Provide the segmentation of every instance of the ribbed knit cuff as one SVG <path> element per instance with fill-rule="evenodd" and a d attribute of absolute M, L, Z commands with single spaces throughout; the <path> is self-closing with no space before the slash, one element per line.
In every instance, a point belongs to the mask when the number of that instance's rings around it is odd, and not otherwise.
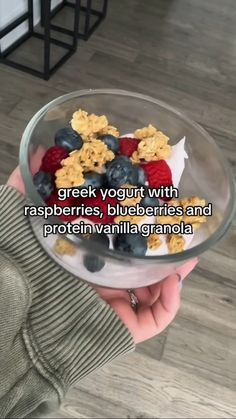
<path fill-rule="evenodd" d="M 50 381 L 62 396 L 69 386 L 96 369 L 120 355 L 128 352 L 134 349 L 134 343 L 131 334 L 115 313 L 97 294 L 92 287 L 65 271 L 52 260 L 48 256 L 41 247 L 33 233 L 28 220 L 23 214 L 23 207 L 25 203 L 25 198 L 12 188 L 5 186 L 0 186 L 0 248 L 24 274 L 23 280 L 27 283 L 30 296 L 28 316 L 22 328 L 24 341 L 31 359 L 41 374 Z"/>

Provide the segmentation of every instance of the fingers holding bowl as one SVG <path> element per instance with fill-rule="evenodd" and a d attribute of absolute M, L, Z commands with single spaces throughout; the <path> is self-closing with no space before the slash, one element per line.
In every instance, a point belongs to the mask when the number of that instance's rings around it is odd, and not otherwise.
<path fill-rule="evenodd" d="M 25 188 L 23 180 L 21 174 L 20 168 L 18 165 L 13 172 L 11 174 L 7 182 L 7 185 L 13 187 L 23 194 L 25 195 Z M 34 175 L 40 168 L 41 162 L 43 157 L 45 153 L 45 150 L 42 146 L 38 147 L 35 153 L 33 153 L 30 159 L 30 166 L 31 174 Z"/>

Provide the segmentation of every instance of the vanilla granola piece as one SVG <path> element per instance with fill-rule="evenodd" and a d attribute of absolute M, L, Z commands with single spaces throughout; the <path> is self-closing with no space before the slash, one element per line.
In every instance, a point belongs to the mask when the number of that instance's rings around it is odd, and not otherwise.
<path fill-rule="evenodd" d="M 157 131 L 157 130 L 153 125 L 149 124 L 148 126 L 140 129 L 137 129 L 134 133 L 134 137 L 141 140 L 147 138 L 149 138 L 155 135 Z"/>
<path fill-rule="evenodd" d="M 177 224 L 179 225 L 182 221 L 186 224 L 191 224 L 193 228 L 194 231 L 198 229 L 201 225 L 202 224 L 206 222 L 206 216 L 202 216 L 198 215 L 196 216 L 186 215 L 186 208 L 189 206 L 196 207 L 194 206 L 199 206 L 204 207 L 205 205 L 205 200 L 197 197 L 187 197 L 189 198 L 185 198 L 178 200 L 174 200 L 169 201 L 168 205 L 175 206 L 181 206 L 183 209 L 183 216 L 174 215 L 172 216 L 157 216 L 156 218 L 156 222 L 160 224 L 168 224 L 172 225 Z"/>
<path fill-rule="evenodd" d="M 168 216 L 163 215 L 161 216 L 157 216 L 156 218 L 156 222 L 157 224 L 161 224 L 163 225 L 168 224 L 172 225 L 176 224 L 180 225 L 180 224 L 183 219 L 183 215 L 172 215 L 174 216 L 166 215 Z M 172 200 L 168 202 L 168 206 L 172 206 L 174 207 L 181 206 L 180 201 L 176 199 L 172 199 Z"/>
<path fill-rule="evenodd" d="M 90 134 L 91 131 L 90 130 L 88 117 L 88 113 L 87 112 L 80 109 L 80 110 L 77 111 L 73 113 L 72 119 L 71 121 L 71 125 L 74 130 L 83 136 L 86 137 Z"/>
<path fill-rule="evenodd" d="M 174 234 L 171 234 L 167 236 L 167 243 L 168 249 L 170 253 L 178 253 L 184 251 L 185 242 L 185 238 L 183 236 Z"/>
<path fill-rule="evenodd" d="M 132 154 L 131 161 L 135 164 L 139 163 L 142 160 L 149 162 L 150 161 L 154 161 L 158 160 L 167 159 L 170 157 L 172 151 L 172 147 L 168 144 L 169 138 L 160 131 L 154 131 L 155 128 L 151 126 L 152 128 L 148 129 L 148 127 L 136 131 L 135 134 L 138 134 L 140 140 L 138 145 L 138 149 Z M 148 135 L 149 132 L 153 134 L 148 136 Z M 141 136 L 143 137 L 141 140 Z"/>
<path fill-rule="evenodd" d="M 79 165 L 75 165 L 71 163 L 71 165 L 69 164 L 63 166 L 63 167 L 56 171 L 55 175 L 56 179 L 55 182 L 57 189 L 64 188 L 77 187 L 81 186 L 84 182 L 83 170 L 81 166 Z M 66 160 L 70 158 L 68 156 L 68 158 Z M 63 165 L 63 160 L 62 163 Z"/>
<path fill-rule="evenodd" d="M 76 254 L 76 249 L 75 245 L 74 245 L 67 240 L 59 238 L 60 239 L 57 239 L 55 244 L 54 247 L 54 252 L 58 255 L 62 256 L 66 255 L 73 256 Z"/>
<path fill-rule="evenodd" d="M 95 138 L 95 134 L 99 133 L 103 129 L 108 126 L 108 121 L 105 115 L 99 116 L 98 116 L 94 114 L 88 114 L 87 112 L 80 109 L 74 113 L 71 121 L 71 125 L 73 129 L 81 135 L 84 141 L 89 141 Z"/>
<path fill-rule="evenodd" d="M 198 206 L 203 208 L 206 204 L 205 200 L 195 196 L 192 197 L 186 198 L 181 199 L 180 202 L 184 209 L 185 214 L 184 215 L 183 220 L 186 224 L 190 224 L 192 225 L 194 230 L 198 229 L 201 225 L 202 224 L 206 222 L 206 216 L 202 215 L 187 215 L 186 212 L 186 208 L 189 207 L 194 207 Z"/>
<path fill-rule="evenodd" d="M 105 115 L 100 116 L 94 115 L 96 114 L 92 114 L 88 116 L 89 122 L 89 124 L 93 133 L 97 133 L 101 131 L 101 130 L 107 126 L 108 126 L 108 121 Z"/>
<path fill-rule="evenodd" d="M 120 133 L 117 128 L 111 125 L 109 125 L 105 127 L 99 131 L 98 135 L 102 135 L 107 134 L 113 135 L 113 136 L 118 138 L 120 135 Z"/>
<path fill-rule="evenodd" d="M 156 250 L 161 246 L 162 242 L 158 234 L 154 233 L 150 235 L 147 240 L 148 249 L 152 250 Z"/>
<path fill-rule="evenodd" d="M 91 236 L 91 234 L 89 233 L 82 233 L 84 234 L 80 234 L 81 238 L 82 238 L 86 240 L 88 240 Z"/>
<path fill-rule="evenodd" d="M 192 197 L 182 198 L 180 199 L 180 203 L 183 207 L 185 209 L 189 206 L 200 206 L 204 207 L 206 203 L 205 200 L 200 198 L 196 196 L 190 196 Z"/>
<path fill-rule="evenodd" d="M 102 173 L 104 165 L 109 161 L 113 160 L 115 156 L 113 152 L 100 140 L 95 140 L 91 142 L 85 142 L 80 150 L 76 150 L 70 153 L 70 156 L 63 160 L 62 161 L 62 166 L 68 168 L 72 168 L 77 171 L 78 167 L 84 173 L 92 171 L 98 173 Z"/>

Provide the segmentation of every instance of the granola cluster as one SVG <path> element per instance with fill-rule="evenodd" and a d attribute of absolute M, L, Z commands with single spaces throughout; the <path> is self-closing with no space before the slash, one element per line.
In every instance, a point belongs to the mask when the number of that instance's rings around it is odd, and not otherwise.
<path fill-rule="evenodd" d="M 77 187 L 83 185 L 84 181 L 84 174 L 88 172 L 102 173 L 107 162 L 112 161 L 115 157 L 114 153 L 109 149 L 105 143 L 98 139 L 98 135 L 109 134 L 118 137 L 120 132 L 113 126 L 109 125 L 106 116 L 98 116 L 94 114 L 89 114 L 87 112 L 80 109 L 74 113 L 71 122 L 72 128 L 80 134 L 83 140 L 83 147 L 79 150 L 72 151 L 68 157 L 60 162 L 62 167 L 55 172 L 55 183 L 57 188 L 64 188 Z"/>
<path fill-rule="evenodd" d="M 131 159 L 134 164 L 138 164 L 141 161 L 147 161 L 145 162 L 160 160 L 164 160 L 169 158 L 171 154 L 172 148 L 168 143 L 170 139 L 160 131 L 158 131 L 154 126 L 150 125 L 149 126 L 135 131 L 134 136 L 139 140 L 138 148 L 132 155 Z"/>
<path fill-rule="evenodd" d="M 140 129 L 137 129 L 134 133 L 134 137 L 140 140 L 141 140 L 152 137 L 156 134 L 157 130 L 153 125 L 150 124 L 146 127 L 144 127 Z"/>
<path fill-rule="evenodd" d="M 170 253 L 175 253 L 182 252 L 184 249 L 185 243 L 185 239 L 183 236 L 174 234 L 172 234 L 167 237 L 167 243 L 168 249 Z"/>
<path fill-rule="evenodd" d="M 76 247 L 71 243 L 67 240 L 59 238 L 58 238 L 54 246 L 54 252 L 60 256 L 66 255 L 70 256 L 74 256 L 76 253 Z"/>
<path fill-rule="evenodd" d="M 120 135 L 120 134 L 117 128 L 111 125 L 107 125 L 107 126 L 103 128 L 99 131 L 99 135 L 101 135 L 108 134 L 113 135 L 113 136 L 118 138 Z"/>
<path fill-rule="evenodd" d="M 194 230 L 198 229 L 201 225 L 201 224 L 206 222 L 206 218 L 205 216 L 195 215 L 194 216 L 188 215 L 185 213 L 183 217 L 183 220 L 184 222 L 192 225 Z M 186 208 L 190 206 L 194 207 L 198 206 L 200 207 L 204 207 L 206 204 L 205 200 L 198 197 L 192 197 L 188 198 L 185 198 L 180 201 L 182 206 L 184 209 L 185 212 L 186 210 Z"/>
<path fill-rule="evenodd" d="M 180 224 L 182 221 L 186 224 L 192 224 L 193 231 L 199 228 L 202 224 L 206 222 L 206 216 L 200 215 L 195 216 L 186 214 L 186 207 L 204 207 L 206 204 L 205 200 L 200 198 L 196 196 L 192 196 L 194 197 L 183 198 L 179 200 L 172 200 L 167 204 L 175 207 L 179 206 L 183 208 L 183 215 L 177 216 L 178 215 L 170 216 L 160 216 L 156 217 L 156 222 L 160 224 L 171 224 L 169 225 Z M 180 252 L 184 250 L 185 243 L 185 239 L 180 235 L 171 234 L 167 238 L 167 243 L 168 249 L 170 253 L 175 253 Z"/>
<path fill-rule="evenodd" d="M 157 223 L 162 224 L 168 224 L 172 225 L 176 224 L 180 224 L 182 221 L 187 224 L 191 224 L 194 230 L 195 230 L 201 226 L 201 224 L 206 222 L 206 217 L 202 215 L 193 216 L 189 215 L 186 214 L 186 208 L 189 207 L 194 207 L 199 206 L 204 207 L 206 204 L 205 200 L 195 196 L 194 197 L 182 198 L 184 199 L 176 200 L 178 199 L 169 201 L 168 205 L 171 206 L 175 206 L 175 207 L 179 206 L 183 208 L 183 215 L 177 216 L 179 215 L 169 216 L 158 216 L 156 219 Z"/>
<path fill-rule="evenodd" d="M 70 153 L 70 156 L 62 161 L 62 165 L 66 167 L 81 167 L 84 173 L 92 171 L 97 173 L 101 173 L 106 162 L 113 160 L 115 156 L 113 152 L 107 148 L 107 147 L 101 140 L 95 140 L 91 142 L 84 143 L 83 147 L 79 150 L 74 151 Z"/>
<path fill-rule="evenodd" d="M 84 141 L 91 141 L 96 138 L 100 135 L 105 134 L 111 134 L 119 138 L 119 131 L 114 127 L 108 124 L 108 121 L 105 115 L 100 116 L 93 114 L 87 114 L 89 113 L 80 109 L 74 113 L 71 122 L 72 128 L 81 135 Z"/>
<path fill-rule="evenodd" d="M 63 167 L 55 172 L 55 182 L 57 189 L 64 188 L 76 187 L 81 186 L 84 182 L 83 170 L 81 166 L 80 165 L 76 165 L 74 164 L 69 160 L 70 161 L 65 164 L 62 161 Z M 70 157 L 64 160 L 64 161 L 70 159 Z"/>
<path fill-rule="evenodd" d="M 153 250 L 157 250 L 160 246 L 162 243 L 161 239 L 160 239 L 159 235 L 154 233 L 155 234 L 151 234 L 148 238 L 147 240 L 148 248 L 148 249 Z"/>

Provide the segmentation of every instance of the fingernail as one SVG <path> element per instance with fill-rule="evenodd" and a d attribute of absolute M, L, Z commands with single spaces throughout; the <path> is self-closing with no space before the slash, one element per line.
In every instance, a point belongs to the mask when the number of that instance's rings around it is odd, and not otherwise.
<path fill-rule="evenodd" d="M 176 274 L 178 278 L 178 283 L 179 291 L 181 292 L 183 285 L 183 281 L 181 275 L 178 273 L 176 273 Z"/>
<path fill-rule="evenodd" d="M 176 275 L 179 282 L 183 281 L 182 280 L 180 273 L 177 272 Z"/>
<path fill-rule="evenodd" d="M 175 275 L 178 282 L 178 287 L 180 292 L 182 289 L 183 284 L 182 286 L 182 280 L 181 275 L 177 272 L 176 271 Z"/>
<path fill-rule="evenodd" d="M 196 258 L 192 260 L 187 262 L 183 265 L 178 268 L 176 273 L 181 277 L 181 281 L 183 281 L 192 271 L 198 263 L 199 259 L 197 258 Z"/>

